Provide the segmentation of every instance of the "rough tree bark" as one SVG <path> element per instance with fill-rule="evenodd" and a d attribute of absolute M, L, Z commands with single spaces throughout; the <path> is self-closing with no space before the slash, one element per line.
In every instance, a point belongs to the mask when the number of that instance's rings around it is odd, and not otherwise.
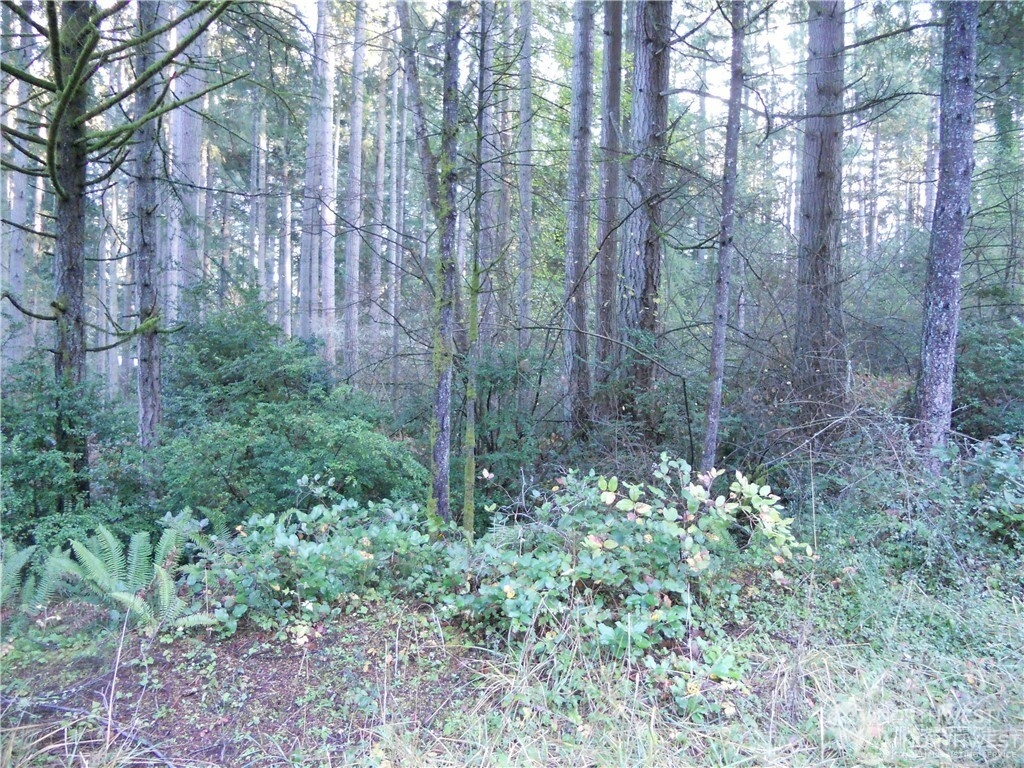
<path fill-rule="evenodd" d="M 139 129 L 136 138 L 134 163 L 135 181 L 135 279 L 139 322 L 137 384 L 138 406 L 138 428 L 140 447 L 145 451 L 155 447 L 161 415 L 160 305 L 158 292 L 157 211 L 157 172 L 159 168 L 158 121 L 150 120 Z M 135 64 L 137 72 L 144 72 L 156 61 L 158 37 L 152 35 L 159 25 L 160 2 L 145 2 L 138 5 L 138 21 L 139 37 L 145 41 L 137 49 Z M 137 119 L 149 113 L 157 104 L 160 84 L 153 78 L 141 86 L 136 94 L 135 110 Z"/>
<path fill-rule="evenodd" d="M 249 246 L 247 271 L 254 279 L 253 286 L 256 290 L 260 304 L 265 306 L 269 299 L 269 287 L 267 277 L 267 223 L 268 201 L 267 191 L 268 177 L 268 145 L 266 104 L 261 93 L 253 107 L 250 143 L 250 168 L 248 196 L 249 202 L 248 240 Z"/>
<path fill-rule="evenodd" d="M 388 295 L 388 311 L 390 327 L 390 362 L 389 383 L 392 401 L 397 402 L 399 374 L 399 346 L 401 327 L 398 319 L 401 306 L 405 249 L 405 194 L 406 145 L 408 116 L 407 101 L 407 78 L 403 69 L 398 69 L 393 84 L 391 100 L 391 128 L 392 162 L 389 199 L 390 265 L 390 275 Z"/>
<path fill-rule="evenodd" d="M 3 223 L 4 259 L 2 281 L 3 289 L 11 294 L 22 304 L 25 300 L 25 273 L 31 261 L 32 237 L 27 231 L 33 224 L 30 203 L 32 195 L 32 177 L 26 174 L 5 173 L 10 187 L 10 204 L 3 216 L 11 223 Z M 9 371 L 11 365 L 23 360 L 29 346 L 28 323 L 9 302 L 3 302 L 2 315 L 2 346 L 3 372 Z M 34 42 L 31 27 L 26 19 L 21 19 L 18 45 L 8 45 L 7 33 L 13 35 L 13 29 L 5 29 L 3 54 L 23 69 L 27 69 L 32 56 Z M 23 110 L 29 100 L 31 89 L 29 82 L 19 81 L 15 90 L 15 104 L 9 113 L 14 127 L 28 132 L 31 120 Z M 13 22 L 13 15 L 4 7 L 4 22 Z M 11 149 L 10 162 L 18 162 L 17 153 Z M 28 2 L 23 7 L 27 14 L 31 14 L 32 3 Z M 13 145 L 6 144 L 5 149 Z"/>
<path fill-rule="evenodd" d="M 519 213 L 516 311 L 518 331 L 517 335 L 518 355 L 520 369 L 519 392 L 519 408 L 522 413 L 527 413 L 531 397 L 531 391 L 526 374 L 527 358 L 530 342 L 529 320 L 530 312 L 530 293 L 532 282 L 533 206 L 532 185 L 532 127 L 533 123 L 532 104 L 532 0 L 522 0 L 520 7 L 519 25 L 521 50 L 519 56 L 519 121 L 520 125 L 517 149 L 517 174 Z"/>
<path fill-rule="evenodd" d="M 604 0 L 604 55 L 603 74 L 601 152 L 599 164 L 600 190 L 597 243 L 595 374 L 596 406 L 601 416 L 608 418 L 615 415 L 615 403 L 610 388 L 615 358 L 614 336 L 616 307 L 615 303 L 618 269 L 618 239 L 621 154 L 621 102 L 622 26 L 623 0 Z"/>
<path fill-rule="evenodd" d="M 620 367 L 622 406 L 627 414 L 638 417 L 637 397 L 649 391 L 653 383 L 661 264 L 662 202 L 667 134 L 667 92 L 669 81 L 669 56 L 671 35 L 671 0 L 640 0 L 632 6 L 635 18 L 634 64 L 630 126 L 632 161 L 626 179 L 628 212 L 621 257 L 618 327 L 619 338 L 630 347 L 622 353 L 623 363 Z"/>
<path fill-rule="evenodd" d="M 333 135 L 329 128 L 324 130 L 333 111 L 333 56 L 330 51 L 329 3 L 325 0 L 317 0 L 317 29 L 314 36 L 313 75 L 311 90 L 312 103 L 308 124 L 302 208 L 302 225 L 300 242 L 299 275 L 298 336 L 303 339 L 311 339 L 319 327 L 320 247 L 323 229 L 322 206 L 322 179 L 325 155 L 332 151 Z"/>
<path fill-rule="evenodd" d="M 951 420 L 956 347 L 961 301 L 961 263 L 970 205 L 975 109 L 974 103 L 978 2 L 946 3 L 940 115 L 940 147 L 938 181 L 925 287 L 924 322 L 921 350 L 921 369 L 916 398 L 916 436 L 929 468 L 938 472 L 942 461 L 931 452 L 946 445 Z"/>
<path fill-rule="evenodd" d="M 427 513 L 447 521 L 451 520 L 450 487 L 451 424 L 451 403 L 454 363 L 454 329 L 456 290 L 456 265 L 457 207 L 456 202 L 459 87 L 459 55 L 462 9 L 461 0 L 447 0 L 444 17 L 444 60 L 442 74 L 442 114 L 440 159 L 434 157 L 431 151 L 409 14 L 408 0 L 399 0 L 398 5 L 409 88 L 409 98 L 413 113 L 414 130 L 430 205 L 441 233 L 436 285 L 433 366 L 435 389 L 431 432 L 432 454 L 432 481 Z"/>
<path fill-rule="evenodd" d="M 373 206 L 370 225 L 370 265 L 368 315 L 369 326 L 367 344 L 375 357 L 380 354 L 379 341 L 385 301 L 384 264 L 386 259 L 387 241 L 384 232 L 385 187 L 387 180 L 388 97 L 389 85 L 388 68 L 393 64 L 391 55 L 387 52 L 382 52 L 379 68 L 375 144 L 375 164 Z M 385 13 L 385 26 L 389 19 Z"/>
<path fill-rule="evenodd" d="M 195 288 L 203 279 L 201 252 L 203 228 L 201 214 L 204 204 L 202 156 L 203 142 L 203 117 L 194 104 L 174 111 L 171 116 L 171 141 L 173 152 L 171 178 L 176 187 L 175 200 L 168 212 L 170 260 L 174 271 L 170 278 L 176 295 L 184 294 L 187 300 L 189 290 Z M 180 100 L 191 99 L 205 88 L 205 78 L 201 67 L 187 66 L 177 73 L 173 81 L 175 97 Z M 190 57 L 206 58 L 207 36 L 202 36 L 185 52 Z M 187 34 L 193 30 L 200 21 L 194 15 L 182 23 L 181 34 Z M 176 301 L 168 303 L 168 318 L 173 321 L 177 316 L 179 307 Z M 179 0 L 176 4 L 180 13 L 188 9 L 188 0 Z"/>
<path fill-rule="evenodd" d="M 284 144 L 283 149 L 284 161 L 281 165 L 281 205 L 280 214 L 281 220 L 277 278 L 277 319 L 286 338 L 292 336 L 292 304 L 293 282 L 292 247 L 292 177 L 290 157 L 289 119 L 287 110 L 283 110 L 282 123 L 284 127 Z"/>
<path fill-rule="evenodd" d="M 842 312 L 842 198 L 843 101 L 844 73 L 844 0 L 812 0 L 809 4 L 808 64 L 805 109 L 809 116 L 805 123 L 801 178 L 794 372 L 797 390 L 807 403 L 809 416 L 813 418 L 834 416 L 841 411 L 846 399 L 847 361 L 845 330 Z"/>
<path fill-rule="evenodd" d="M 336 72 L 336 53 L 329 34 L 326 48 L 327 70 L 326 74 L 327 94 L 322 142 L 325 151 L 321 157 L 321 203 L 319 214 L 321 219 L 319 248 L 320 308 L 319 334 L 323 342 L 322 357 L 332 369 L 337 363 L 337 313 L 336 258 L 338 206 L 337 185 L 340 148 L 340 125 L 336 125 L 334 93 Z"/>
<path fill-rule="evenodd" d="M 361 293 L 360 288 L 360 249 L 362 238 L 362 149 L 364 121 L 366 9 L 364 0 L 357 0 L 353 46 L 352 79 L 352 96 L 349 125 L 348 178 L 345 199 L 345 225 L 347 229 L 345 245 L 344 313 L 344 366 L 347 376 L 353 376 L 359 369 L 360 343 L 359 314 Z"/>
<path fill-rule="evenodd" d="M 571 438 L 583 437 L 592 417 L 591 411 L 587 322 L 587 279 L 590 243 L 590 218 L 589 175 L 593 89 L 592 85 L 594 6 L 591 0 L 576 0 L 574 7 L 573 60 L 571 76 L 571 88 L 567 193 L 567 217 L 564 302 L 564 365 L 566 388 L 565 408 L 568 433 Z"/>

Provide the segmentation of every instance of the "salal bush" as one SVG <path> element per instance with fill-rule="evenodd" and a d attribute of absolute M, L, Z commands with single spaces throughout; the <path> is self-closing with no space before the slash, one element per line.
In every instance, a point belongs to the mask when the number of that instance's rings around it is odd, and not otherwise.
<path fill-rule="evenodd" d="M 445 601 L 455 617 L 480 630 L 514 638 L 530 637 L 540 654 L 580 642 L 616 656 L 642 661 L 674 683 L 682 683 L 678 699 L 689 698 L 685 684 L 696 670 L 692 661 L 700 656 L 716 677 L 739 676 L 739 663 L 716 647 L 712 639 L 740 612 L 741 580 L 754 578 L 788 584 L 784 570 L 797 559 L 811 556 L 810 548 L 795 539 L 779 498 L 769 487 L 753 483 L 737 472 L 721 494 L 712 491 L 721 472 L 694 475 L 686 462 L 663 456 L 650 482 L 631 484 L 612 477 L 569 474 L 536 510 L 533 522 L 498 529 L 463 556 L 464 585 Z"/>
<path fill-rule="evenodd" d="M 227 535 L 206 534 L 204 521 L 193 525 L 187 532 L 196 546 L 192 564 L 186 568 L 186 583 L 210 608 L 223 634 L 233 634 L 244 619 L 266 629 L 318 623 L 346 609 L 399 590 L 411 593 L 426 589 L 427 584 L 441 579 L 445 561 L 442 543 L 426 533 L 427 520 L 414 503 L 360 503 L 349 498 L 330 505 L 319 504 L 308 510 L 291 509 L 279 515 L 253 515 Z"/>

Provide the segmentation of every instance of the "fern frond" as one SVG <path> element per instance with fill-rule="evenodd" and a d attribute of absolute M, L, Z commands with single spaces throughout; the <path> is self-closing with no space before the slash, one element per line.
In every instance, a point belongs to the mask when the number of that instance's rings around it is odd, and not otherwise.
<path fill-rule="evenodd" d="M 176 585 L 165 568 L 158 564 L 154 566 L 156 589 L 157 614 L 160 618 L 161 623 L 177 617 L 168 618 L 168 613 L 176 602 L 181 602 L 176 593 Z"/>
<path fill-rule="evenodd" d="M 31 611 L 35 604 L 35 597 L 37 590 L 37 580 L 35 574 L 30 572 L 25 577 L 22 583 L 19 595 L 19 608 L 22 612 L 27 613 Z"/>
<path fill-rule="evenodd" d="M 177 530 L 170 528 L 165 528 L 161 535 L 156 548 L 153 559 L 154 565 L 170 568 L 177 564 L 178 556 L 180 555 L 181 533 Z"/>
<path fill-rule="evenodd" d="M 22 588 L 21 572 L 38 546 L 32 545 L 18 550 L 11 544 L 5 541 L 0 559 L 0 605 L 7 604 L 8 600 L 16 597 L 20 592 Z"/>
<path fill-rule="evenodd" d="M 71 545 L 78 562 L 83 580 L 100 598 L 105 598 L 113 592 L 124 589 L 125 585 L 116 572 L 112 572 L 108 566 L 108 561 L 98 556 L 87 546 L 78 541 L 72 540 Z"/>
<path fill-rule="evenodd" d="M 182 629 L 189 629 L 198 627 L 213 626 L 218 623 L 216 618 L 211 614 L 204 612 L 200 613 L 195 613 L 179 617 L 173 621 L 173 626 Z"/>
<path fill-rule="evenodd" d="M 150 605 L 138 594 L 121 591 L 116 591 L 109 594 L 112 600 L 125 607 L 128 613 L 135 621 L 136 625 L 146 630 L 152 630 L 156 628 L 157 624 L 156 618 Z"/>
<path fill-rule="evenodd" d="M 128 552 L 125 584 L 127 591 L 136 592 L 145 588 L 151 583 L 153 576 L 152 548 L 150 542 L 150 536 L 147 531 L 133 533 L 130 540 Z"/>
<path fill-rule="evenodd" d="M 71 576 L 80 580 L 84 580 L 84 575 L 78 564 L 70 558 L 67 552 L 55 546 L 43 567 L 42 572 L 33 595 L 23 595 L 22 603 L 30 614 L 35 612 L 51 600 L 64 576 Z"/>
<path fill-rule="evenodd" d="M 93 538 L 96 543 L 94 551 L 102 559 L 108 574 L 122 584 L 127 583 L 127 564 L 124 547 L 120 539 L 100 523 Z"/>

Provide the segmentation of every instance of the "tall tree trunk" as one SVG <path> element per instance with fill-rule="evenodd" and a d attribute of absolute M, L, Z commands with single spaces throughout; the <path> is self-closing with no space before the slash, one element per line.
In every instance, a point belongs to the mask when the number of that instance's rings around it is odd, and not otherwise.
<path fill-rule="evenodd" d="M 277 315 L 280 326 L 285 336 L 289 338 L 292 334 L 292 214 L 292 186 L 291 167 L 286 158 L 282 168 L 281 228 L 278 260 Z M 285 126 L 287 131 L 287 118 L 285 118 Z"/>
<path fill-rule="evenodd" d="M 834 416 L 843 408 L 846 397 L 847 360 L 845 332 L 842 311 L 842 231 L 842 182 L 844 46 L 844 0 L 811 0 L 810 6 L 806 111 L 809 116 L 805 124 L 800 201 L 800 232 L 798 249 L 797 310 L 795 337 L 795 385 L 808 404 L 808 413 L 813 417 Z"/>
<path fill-rule="evenodd" d="M 705 423 L 705 432 L 700 468 L 706 472 L 715 465 L 725 370 L 726 335 L 729 313 L 731 266 L 734 248 L 733 237 L 734 230 L 733 221 L 738 174 L 738 154 L 741 117 L 740 112 L 744 74 L 743 65 L 744 27 L 744 0 L 732 0 L 731 7 L 732 46 L 731 57 L 731 78 L 726 133 L 715 301 L 709 372 L 709 389 Z"/>
<path fill-rule="evenodd" d="M 610 418 L 615 414 L 616 408 L 610 387 L 615 358 L 614 344 L 618 263 L 618 239 L 621 154 L 621 104 L 622 26 L 623 0 L 604 0 L 604 55 L 603 74 L 601 152 L 599 169 L 600 179 L 600 192 L 597 242 L 598 246 L 596 292 L 595 387 L 597 391 L 597 407 L 601 417 Z"/>
<path fill-rule="evenodd" d="M 340 124 L 336 126 L 333 94 L 336 69 L 336 62 L 333 48 L 328 46 L 328 81 L 331 98 L 324 126 L 323 142 L 326 149 L 323 159 L 321 182 L 322 197 L 320 210 L 321 222 L 319 265 L 320 279 L 320 334 L 323 341 L 323 358 L 332 369 L 338 361 L 337 336 L 337 288 L 336 284 L 337 260 L 336 256 L 338 207 L 337 185 L 340 151 Z"/>
<path fill-rule="evenodd" d="M 260 304 L 265 306 L 269 299 L 267 272 L 267 181 L 267 161 L 268 147 L 266 106 L 262 98 L 258 96 L 258 102 L 253 111 L 250 147 L 249 206 L 249 248 L 247 270 L 255 278 L 253 285 Z"/>
<path fill-rule="evenodd" d="M 501 226 L 500 215 L 502 174 L 501 165 L 501 138 L 496 117 L 495 51 L 499 33 L 495 0 L 480 0 L 480 51 L 478 91 L 478 127 L 479 140 L 478 161 L 480 165 L 478 184 L 480 198 L 477 216 L 480 237 L 476 246 L 480 272 L 478 276 L 479 302 L 481 310 L 481 324 L 485 331 L 485 337 L 491 346 L 496 343 L 498 320 L 498 304 L 495 275 L 500 257 Z"/>
<path fill-rule="evenodd" d="M 387 250 L 387 241 L 384 234 L 385 187 L 387 180 L 387 157 L 388 95 L 389 85 L 388 68 L 393 57 L 382 53 L 380 64 L 376 122 L 374 190 L 370 237 L 372 245 L 370 267 L 368 319 L 368 345 L 375 357 L 380 353 L 379 342 L 385 297 L 383 277 Z M 389 19 L 385 13 L 385 26 Z"/>
<path fill-rule="evenodd" d="M 881 157 L 881 135 L 879 122 L 875 121 L 872 132 L 872 152 L 867 201 L 865 244 L 865 255 L 870 269 L 876 264 L 879 254 L 879 242 L 878 233 L 880 208 L 879 204 Z"/>
<path fill-rule="evenodd" d="M 9 186 L 10 204 L 3 217 L 11 223 L 3 223 L 3 237 L 4 243 L 2 287 L 21 303 L 25 302 L 26 270 L 31 262 L 33 249 L 31 235 L 25 230 L 33 225 L 30 203 L 33 177 L 20 173 L 4 172 Z M 29 348 L 30 343 L 28 318 L 22 317 L 10 302 L 2 302 L 2 355 L 4 371 L 23 359 Z M 4 58 L 10 57 L 17 67 L 27 70 L 32 56 L 34 38 L 31 26 L 23 18 L 20 23 L 19 41 L 17 46 L 8 46 L 8 40 L 13 39 L 13 29 L 5 29 L 4 44 Z M 27 82 L 19 80 L 16 91 L 16 104 L 10 109 L 11 123 L 17 130 L 32 131 L 21 108 L 29 102 L 31 88 Z M 13 21 L 13 15 L 4 7 L 4 21 Z M 27 2 L 23 7 L 28 14 L 32 12 L 32 2 Z M 10 160 L 17 163 L 13 151 Z"/>
<path fill-rule="evenodd" d="M 570 141 L 568 166 L 564 309 L 565 315 L 564 342 L 564 356 L 566 387 L 566 418 L 570 437 L 580 437 L 585 433 L 591 417 L 587 323 L 587 280 L 590 244 L 590 226 L 589 171 L 593 89 L 592 84 L 594 7 L 591 0 L 576 0 L 574 7 L 573 61 L 571 78 Z"/>
<path fill-rule="evenodd" d="M 409 15 L 408 0 L 399 0 L 398 6 L 416 138 L 430 205 L 441 233 L 436 285 L 433 366 L 435 390 L 431 431 L 432 453 L 432 481 L 428 512 L 448 522 L 451 518 L 450 491 L 451 407 L 454 361 L 454 329 L 456 294 L 456 270 L 457 207 L 456 203 L 459 75 L 459 50 L 462 11 L 461 0 L 447 0 L 444 18 L 445 49 L 442 76 L 443 93 L 440 161 L 431 152 Z"/>
<path fill-rule="evenodd" d="M 56 240 L 54 245 L 57 330 L 55 356 L 55 375 L 58 392 L 55 432 L 56 449 L 70 457 L 76 474 L 76 494 L 87 500 L 89 491 L 87 444 L 83 427 L 76 413 L 77 388 L 84 382 L 86 366 L 86 310 L 84 298 L 87 154 L 84 143 L 85 125 L 78 120 L 85 112 L 88 101 L 89 87 L 87 80 L 78 85 L 65 83 L 68 89 L 58 94 L 66 107 L 50 130 L 55 132 L 55 167 L 52 171 L 55 189 Z M 73 72 L 80 57 L 85 56 L 91 28 L 89 18 L 96 9 L 95 2 L 63 3 L 60 8 L 60 48 L 56 55 L 64 72 Z"/>
<path fill-rule="evenodd" d="M 468 540 L 473 541 L 475 518 L 475 459 L 477 443 L 476 430 L 479 406 L 477 388 L 477 381 L 480 353 L 480 334 L 479 299 L 482 288 L 482 272 L 495 254 L 490 249 L 493 236 L 494 189 L 489 176 L 493 171 L 495 152 L 490 143 L 493 139 L 493 119 L 491 99 L 493 92 L 494 30 L 494 0 L 480 0 L 478 38 L 476 149 L 475 208 L 472 215 L 473 227 L 472 261 L 469 271 L 466 353 L 465 357 L 466 385 L 465 403 L 466 417 L 463 448 L 464 454 L 464 493 L 462 515 L 463 530 Z"/>
<path fill-rule="evenodd" d="M 205 183 L 202 165 L 203 139 L 203 119 L 195 103 L 172 111 L 170 118 L 173 155 L 171 179 L 176 186 L 176 199 L 168 212 L 170 260 L 172 271 L 168 278 L 169 283 L 175 286 L 175 292 L 184 291 L 187 304 L 189 291 L 202 281 L 201 249 L 204 229 L 201 214 L 206 194 L 201 188 Z M 186 66 L 173 80 L 175 97 L 180 100 L 191 99 L 205 87 L 205 77 L 200 66 Z M 207 36 L 203 35 L 185 51 L 187 56 L 202 59 L 206 57 Z M 179 28 L 179 34 L 188 36 L 198 25 L 201 17 L 194 15 L 185 20 Z M 168 300 L 168 320 L 173 321 L 178 315 L 178 302 Z M 179 0 L 175 4 L 179 13 L 184 13 L 189 7 L 187 0 Z"/>
<path fill-rule="evenodd" d="M 212 263 L 212 250 L 211 246 L 217 197 L 214 193 L 211 182 L 214 177 L 215 172 L 212 159 L 212 148 L 209 141 L 203 141 L 201 168 L 203 192 L 203 208 L 202 219 L 199 229 L 199 240 L 197 244 L 198 260 L 195 277 L 198 285 L 210 279 L 215 273 Z M 207 301 L 200 302 L 199 313 L 200 317 L 204 317 L 207 309 Z M 204 101 L 208 105 L 210 98 L 209 94 Z"/>
<path fill-rule="evenodd" d="M 632 106 L 630 122 L 632 161 L 627 184 L 627 203 L 630 214 L 626 224 L 622 251 L 618 322 L 620 339 L 631 346 L 620 369 L 624 410 L 632 416 L 639 416 L 637 397 L 648 392 L 653 384 L 661 261 L 661 217 L 667 131 L 667 91 L 669 83 L 669 56 L 671 36 L 671 0 L 640 0 L 632 6 L 635 17 L 635 41 Z"/>
<path fill-rule="evenodd" d="M 458 90 L 458 68 L 462 8 L 460 0 L 448 0 L 445 15 L 445 53 L 443 75 L 442 136 L 439 174 L 441 202 L 436 211 L 441 227 L 441 250 L 438 262 L 438 290 L 436 310 L 436 329 L 434 339 L 434 369 L 436 389 L 432 432 L 434 436 L 432 456 L 434 474 L 430 507 L 443 521 L 451 520 L 449 471 L 451 444 L 451 406 L 454 360 L 454 313 L 456 294 L 455 244 L 457 224 L 456 186 L 457 182 Z"/>
<path fill-rule="evenodd" d="M 391 110 L 391 129 L 392 163 L 389 198 L 390 202 L 389 215 L 390 248 L 390 282 L 388 294 L 388 311 L 390 327 L 390 369 L 389 380 L 392 403 L 397 402 L 397 394 L 399 374 L 399 346 L 401 326 L 398 319 L 402 298 L 405 246 L 405 184 L 407 125 L 408 111 L 407 107 L 408 81 L 403 68 L 397 72 L 392 85 Z"/>
<path fill-rule="evenodd" d="M 939 101 L 933 98 L 929 116 L 927 150 L 925 169 L 924 225 L 930 231 L 934 217 L 939 157 L 939 119 L 938 115 L 939 107 Z"/>
<path fill-rule="evenodd" d="M 161 417 L 161 362 L 159 329 L 160 309 L 158 293 L 157 210 L 158 133 L 159 122 L 150 119 L 140 127 L 136 136 L 135 157 L 136 189 L 135 193 L 136 261 L 135 276 L 140 329 L 138 345 L 138 427 L 140 447 L 146 452 L 157 445 L 157 431 Z M 145 115 L 157 104 L 160 84 L 154 77 L 142 85 L 136 95 L 136 120 Z M 138 5 L 139 37 L 151 36 L 159 24 L 160 2 L 145 2 Z M 151 37 L 136 48 L 136 72 L 145 72 L 156 59 L 157 37 Z"/>
<path fill-rule="evenodd" d="M 518 330 L 517 338 L 520 378 L 518 386 L 520 411 L 524 413 L 528 410 L 531 397 L 528 382 L 527 356 L 530 345 L 529 319 L 530 315 L 530 294 L 532 282 L 533 207 L 532 184 L 532 127 L 533 123 L 532 104 L 532 0 L 521 0 L 519 22 L 521 49 L 519 61 L 519 121 L 520 125 L 517 149 L 517 172 L 519 215 L 516 313 Z"/>
<path fill-rule="evenodd" d="M 345 221 L 347 229 L 345 255 L 344 307 L 344 353 L 346 374 L 350 377 L 356 374 L 359 369 L 360 347 L 360 250 L 362 234 L 362 148 L 364 121 L 366 9 L 364 0 L 357 0 L 353 46 L 352 83 L 352 101 L 350 109 L 348 175 L 345 203 Z"/>
<path fill-rule="evenodd" d="M 105 225 L 102 236 L 102 262 L 98 271 L 100 276 L 100 288 L 99 295 L 103 312 L 109 320 L 100 320 L 101 327 L 111 328 L 111 322 L 120 325 L 119 292 L 120 285 L 118 265 L 120 258 L 120 234 L 118 230 L 120 219 L 119 192 L 115 187 L 103 194 L 101 200 Z M 107 399 L 113 399 L 119 394 L 119 359 L 122 349 L 118 346 L 113 346 L 103 352 L 103 372 Z M 102 345 L 113 345 L 117 339 L 116 334 L 108 331 L 102 340 Z"/>
<path fill-rule="evenodd" d="M 955 357 L 961 301 L 961 264 L 970 203 L 975 113 L 974 98 L 978 2 L 969 1 L 945 4 L 945 28 L 942 76 L 938 183 L 925 289 L 923 337 L 921 347 L 921 370 L 917 388 L 916 409 L 917 422 L 915 431 L 927 464 L 934 471 L 940 470 L 940 459 L 930 452 L 945 446 L 951 421 Z"/>
<path fill-rule="evenodd" d="M 220 239 L 219 248 L 217 252 L 217 308 L 221 310 L 225 309 L 230 279 L 230 259 L 233 215 L 230 191 L 225 186 L 221 194 L 221 208 Z"/>
<path fill-rule="evenodd" d="M 333 72 L 329 72 L 329 60 L 333 62 L 329 37 L 329 3 L 325 0 L 317 0 L 317 28 L 314 38 L 312 100 L 307 133 L 307 142 L 302 207 L 302 226 L 300 244 L 298 330 L 301 339 L 311 339 L 318 329 L 318 307 L 320 251 L 323 220 L 321 215 L 324 156 L 331 152 L 332 139 L 325 143 L 325 136 L 332 137 L 329 118 L 333 111 Z"/>

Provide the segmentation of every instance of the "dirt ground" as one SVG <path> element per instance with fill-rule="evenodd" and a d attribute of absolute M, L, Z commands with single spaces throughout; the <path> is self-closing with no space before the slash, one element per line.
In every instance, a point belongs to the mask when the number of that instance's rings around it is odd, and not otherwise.
<path fill-rule="evenodd" d="M 2 685 L 4 727 L 60 721 L 89 714 L 97 726 L 119 735 L 151 760 L 179 765 L 266 766 L 308 761 L 343 762 L 347 750 L 364 750 L 381 728 L 444 730 L 448 715 L 473 698 L 474 665 L 482 652 L 461 646 L 452 630 L 442 627 L 430 610 L 380 604 L 367 606 L 319 626 L 297 625 L 284 632 L 249 629 L 225 640 L 195 633 L 175 638 L 125 635 L 95 626 L 97 617 L 76 616 L 53 623 L 45 635 L 36 632 L 6 642 Z"/>

